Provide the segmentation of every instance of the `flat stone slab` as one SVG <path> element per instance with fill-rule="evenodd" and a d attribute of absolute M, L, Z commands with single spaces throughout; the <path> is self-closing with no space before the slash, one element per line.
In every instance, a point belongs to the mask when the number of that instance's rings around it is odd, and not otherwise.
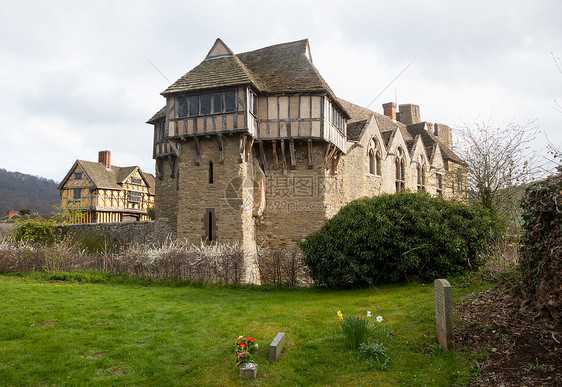
<path fill-rule="evenodd" d="M 284 348 L 285 340 L 285 333 L 280 332 L 271 343 L 269 347 L 269 360 L 270 362 L 278 360 Z"/>
<path fill-rule="evenodd" d="M 257 378 L 258 368 L 258 364 L 254 363 L 245 363 L 240 367 L 239 376 L 245 378 L 253 379 Z"/>

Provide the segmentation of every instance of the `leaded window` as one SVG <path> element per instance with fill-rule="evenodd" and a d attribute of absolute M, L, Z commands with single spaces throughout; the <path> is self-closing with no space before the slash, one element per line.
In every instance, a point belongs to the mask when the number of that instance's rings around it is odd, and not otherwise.
<path fill-rule="evenodd" d="M 139 203 L 141 200 L 141 192 L 137 191 L 128 191 L 128 201 L 134 203 Z"/>

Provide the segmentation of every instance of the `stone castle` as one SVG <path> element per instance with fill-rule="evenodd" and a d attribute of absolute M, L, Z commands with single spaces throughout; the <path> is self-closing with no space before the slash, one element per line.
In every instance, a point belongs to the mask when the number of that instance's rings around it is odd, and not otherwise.
<path fill-rule="evenodd" d="M 338 98 L 314 66 L 308 40 L 280 44 L 236 55 L 218 38 L 204 60 L 161 93 L 166 99 L 166 105 L 147 122 L 155 127 L 153 156 L 156 161 L 156 219 L 165 224 L 176 237 L 184 237 L 195 243 L 202 241 L 239 242 L 252 251 L 258 246 L 277 248 L 289 246 L 319 228 L 344 205 L 357 198 L 402 190 L 421 190 L 450 199 L 467 199 L 466 164 L 454 153 L 451 127 L 421 121 L 419 105 L 385 103 L 383 115 Z"/>

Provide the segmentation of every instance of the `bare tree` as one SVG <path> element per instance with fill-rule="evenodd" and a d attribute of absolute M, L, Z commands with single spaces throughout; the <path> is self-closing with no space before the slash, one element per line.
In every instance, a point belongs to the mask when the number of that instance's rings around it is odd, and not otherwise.
<path fill-rule="evenodd" d="M 469 188 L 474 192 L 476 197 L 485 207 L 503 211 L 506 206 L 511 208 L 517 194 L 516 188 L 532 181 L 536 177 L 537 169 L 534 160 L 534 155 L 529 148 L 529 144 L 538 132 L 538 128 L 533 120 L 520 124 L 512 121 L 504 125 L 499 126 L 489 121 L 468 124 L 461 128 L 460 135 L 460 146 L 457 150 L 467 164 Z"/>

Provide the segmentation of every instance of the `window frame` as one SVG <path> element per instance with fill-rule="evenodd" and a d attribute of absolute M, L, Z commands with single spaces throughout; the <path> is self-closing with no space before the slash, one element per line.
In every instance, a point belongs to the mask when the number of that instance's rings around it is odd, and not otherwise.
<path fill-rule="evenodd" d="M 400 147 L 398 147 L 396 152 L 395 167 L 395 184 L 396 192 L 406 189 L 406 171 L 405 164 L 404 153 Z"/>
<path fill-rule="evenodd" d="M 127 199 L 129 203 L 140 203 L 141 201 L 142 192 L 139 191 L 129 190 Z"/>
<path fill-rule="evenodd" d="M 82 199 L 82 188 L 74 188 L 73 190 L 73 194 L 72 201 L 74 202 L 81 201 Z"/>
<path fill-rule="evenodd" d="M 443 195 L 443 174 L 441 173 L 436 173 L 436 191 L 437 195 L 442 197 Z"/>

